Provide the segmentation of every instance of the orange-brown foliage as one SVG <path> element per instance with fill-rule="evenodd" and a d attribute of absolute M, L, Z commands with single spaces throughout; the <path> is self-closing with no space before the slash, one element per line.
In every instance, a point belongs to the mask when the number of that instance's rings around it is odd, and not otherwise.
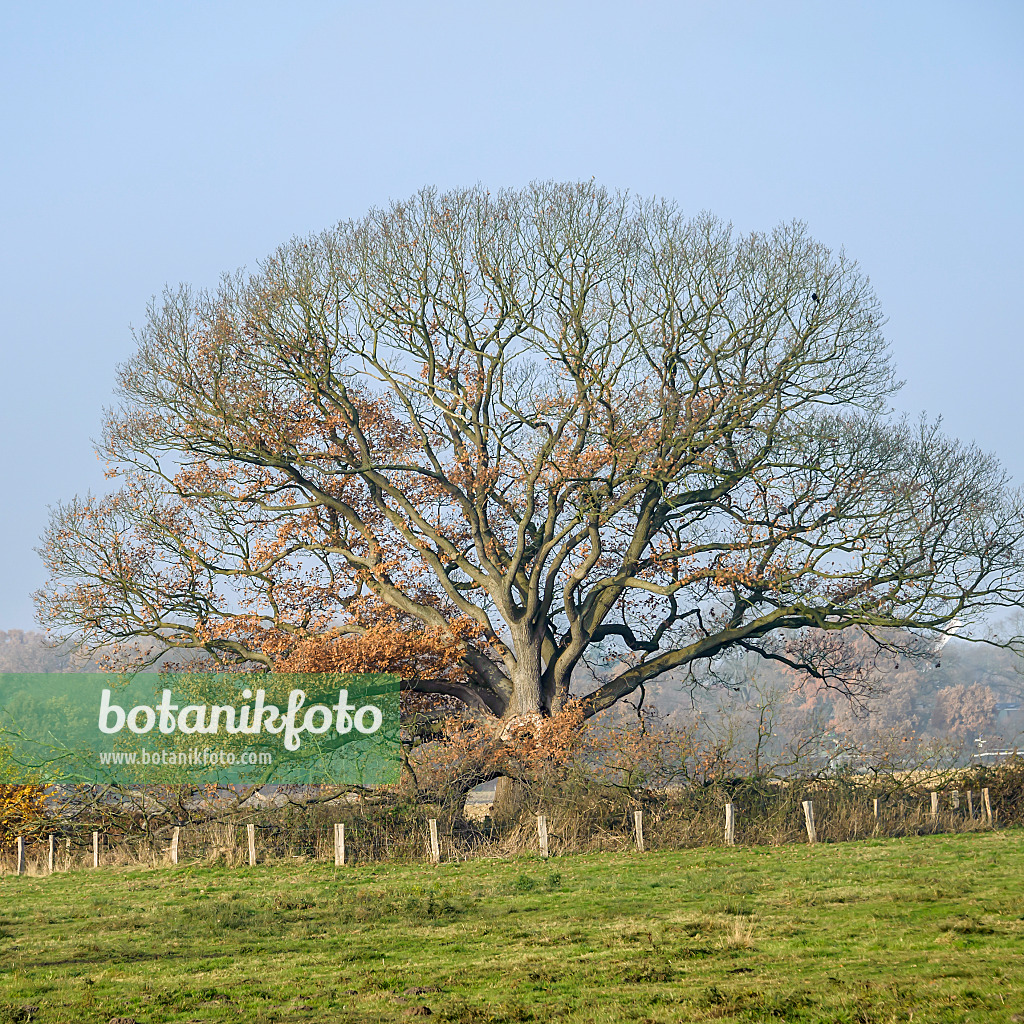
<path fill-rule="evenodd" d="M 35 784 L 0 784 L 0 849 L 12 848 L 18 836 L 33 837 L 44 819 L 46 798 L 45 787 Z"/>

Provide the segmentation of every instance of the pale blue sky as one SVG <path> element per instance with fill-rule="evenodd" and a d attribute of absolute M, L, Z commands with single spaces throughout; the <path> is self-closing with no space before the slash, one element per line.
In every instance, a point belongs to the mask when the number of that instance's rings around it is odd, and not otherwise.
<path fill-rule="evenodd" d="M 212 284 L 220 272 L 252 263 L 289 236 L 313 231 L 429 184 L 515 186 L 536 178 L 595 178 L 602 184 L 673 197 L 692 213 L 707 208 L 746 231 L 801 217 L 819 239 L 856 257 L 871 277 L 886 311 L 899 374 L 908 380 L 900 408 L 943 415 L 949 431 L 998 453 L 1017 480 L 1023 480 L 1020 289 L 1024 280 L 1024 2 L 831 2 L 550 2 L 436 3 L 382 2 L 4 3 L 0 6 L 0 419 L 5 464 L 0 491 L 0 628 L 32 628 L 31 591 L 43 581 L 35 547 L 50 503 L 104 484 L 90 445 L 111 395 L 115 364 L 132 350 L 129 329 L 164 283 Z"/>

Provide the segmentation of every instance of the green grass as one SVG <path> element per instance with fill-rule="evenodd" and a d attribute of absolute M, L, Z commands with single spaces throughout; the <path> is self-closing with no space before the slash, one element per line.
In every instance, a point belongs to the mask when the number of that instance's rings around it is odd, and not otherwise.
<path fill-rule="evenodd" d="M 1006 832 L 777 848 L 702 849 L 661 854 L 580 856 L 556 860 L 336 868 L 320 863 L 282 863 L 249 868 L 102 869 L 40 878 L 0 878 L 0 1021 L 102 1022 L 120 1016 L 148 1022 L 399 1021 L 420 1014 L 442 1022 L 596 1021 L 957 1022 L 1024 1020 L 1024 833 Z"/>

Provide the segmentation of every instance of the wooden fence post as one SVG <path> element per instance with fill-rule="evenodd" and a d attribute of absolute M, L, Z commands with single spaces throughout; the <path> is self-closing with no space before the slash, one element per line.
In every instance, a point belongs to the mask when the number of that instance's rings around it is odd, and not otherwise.
<path fill-rule="evenodd" d="M 641 853 L 645 852 L 643 825 L 643 810 L 634 810 L 635 839 L 637 850 Z"/>
<path fill-rule="evenodd" d="M 71 866 L 71 837 L 66 837 L 65 842 L 66 870 L 70 870 Z"/>
<path fill-rule="evenodd" d="M 802 802 L 805 819 L 806 828 L 808 837 L 808 842 L 812 844 L 816 843 L 816 832 L 814 819 L 813 804 L 810 800 L 806 800 Z"/>
<path fill-rule="evenodd" d="M 440 864 L 440 850 L 438 834 L 437 819 L 429 819 L 428 823 L 430 846 L 430 857 L 431 863 Z"/>
<path fill-rule="evenodd" d="M 250 822 L 247 826 L 248 849 L 249 857 L 249 866 L 253 868 L 256 864 L 255 831 L 255 825 Z"/>
<path fill-rule="evenodd" d="M 345 846 L 344 823 L 335 823 L 334 828 L 334 843 L 335 867 L 343 866 L 345 862 Z"/>
<path fill-rule="evenodd" d="M 734 804 L 730 802 L 725 805 L 725 827 L 724 838 L 725 844 L 731 846 L 735 845 L 735 817 Z"/>
<path fill-rule="evenodd" d="M 172 865 L 177 865 L 179 862 L 179 851 L 180 827 L 176 826 L 173 831 L 170 847 L 170 860 Z"/>
<path fill-rule="evenodd" d="M 25 845 L 24 837 L 20 836 L 17 839 L 17 874 L 21 875 L 25 874 L 26 868 Z"/>
<path fill-rule="evenodd" d="M 547 823 L 545 815 L 537 815 L 537 825 L 540 853 L 542 858 L 547 859 L 549 855 Z"/>
<path fill-rule="evenodd" d="M 934 823 L 938 817 L 939 801 L 939 797 L 937 791 L 931 791 L 930 795 L 931 799 L 931 817 Z"/>
<path fill-rule="evenodd" d="M 993 825 L 993 815 L 990 800 L 989 788 L 983 788 L 982 793 L 985 817 L 989 826 Z"/>
<path fill-rule="evenodd" d="M 48 838 L 48 870 L 51 874 L 55 872 L 56 854 L 56 837 L 51 833 Z"/>
<path fill-rule="evenodd" d="M 876 822 L 879 818 L 879 798 L 875 797 L 877 798 L 873 798 L 873 815 Z"/>
<path fill-rule="evenodd" d="M 93 853 L 93 868 L 99 868 L 99 831 L 92 831 Z"/>
<path fill-rule="evenodd" d="M 960 807 L 960 794 L 958 790 L 954 790 L 951 794 L 951 804 L 953 809 L 958 810 Z"/>
<path fill-rule="evenodd" d="M 974 816 L 973 803 L 973 795 L 971 790 L 967 790 L 967 798 L 968 814 L 970 819 L 973 820 Z"/>

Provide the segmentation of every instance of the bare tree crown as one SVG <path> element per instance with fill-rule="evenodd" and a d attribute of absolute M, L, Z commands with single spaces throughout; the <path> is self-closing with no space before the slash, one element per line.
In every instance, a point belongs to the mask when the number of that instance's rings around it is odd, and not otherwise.
<path fill-rule="evenodd" d="M 60 632 L 95 646 L 148 638 L 165 647 L 201 647 L 225 660 L 275 666 L 399 667 L 409 689 L 447 694 L 499 715 L 558 712 L 567 701 L 575 668 L 595 649 L 629 667 L 581 696 L 588 714 L 608 706 L 657 675 L 734 649 L 753 650 L 848 684 L 835 632 L 851 626 L 942 632 L 954 619 L 1021 600 L 1021 504 L 992 458 L 945 438 L 935 425 L 894 420 L 885 411 L 895 383 L 876 298 L 854 263 L 811 240 L 799 223 L 742 238 L 713 216 L 684 217 L 673 203 L 641 200 L 592 185 L 540 183 L 518 191 L 422 191 L 410 200 L 281 247 L 252 274 L 225 278 L 215 292 L 171 291 L 152 307 L 134 357 L 120 369 L 121 407 L 110 414 L 102 446 L 124 485 L 108 498 L 75 500 L 56 509 L 42 549 L 52 577 L 39 596 L 40 615 Z"/>

